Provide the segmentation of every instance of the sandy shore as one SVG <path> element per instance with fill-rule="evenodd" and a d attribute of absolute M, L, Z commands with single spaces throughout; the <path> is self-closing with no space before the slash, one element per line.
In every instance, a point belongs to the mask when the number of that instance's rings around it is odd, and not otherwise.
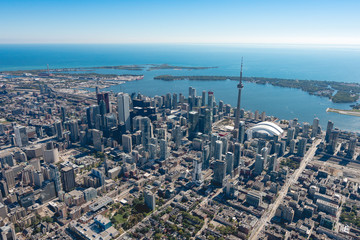
<path fill-rule="evenodd" d="M 344 110 L 331 108 L 327 108 L 326 111 L 328 112 L 332 112 L 345 115 L 357 116 L 360 117 L 360 111 L 352 110 Z"/>

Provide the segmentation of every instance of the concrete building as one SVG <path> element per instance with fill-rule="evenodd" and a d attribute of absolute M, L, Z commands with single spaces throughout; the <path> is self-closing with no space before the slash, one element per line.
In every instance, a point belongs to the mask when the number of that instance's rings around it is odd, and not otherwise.
<path fill-rule="evenodd" d="M 347 155 L 349 158 L 353 158 L 355 153 L 357 142 L 357 138 L 355 137 L 351 137 L 349 141 L 347 153 Z"/>
<path fill-rule="evenodd" d="M 1 240 L 16 240 L 15 229 L 13 224 L 10 224 L 0 227 L 0 236 Z"/>
<path fill-rule="evenodd" d="M 152 211 L 154 211 L 156 207 L 156 201 L 155 194 L 151 193 L 153 192 L 148 191 L 144 191 L 144 197 L 145 205 Z"/>
<path fill-rule="evenodd" d="M 104 147 L 103 144 L 103 135 L 102 131 L 95 129 L 93 129 L 92 132 L 93 145 L 96 151 L 98 151 L 102 152 Z"/>
<path fill-rule="evenodd" d="M 140 121 L 141 129 L 141 134 L 142 138 L 141 142 L 143 146 L 144 146 L 147 151 L 148 148 L 149 143 L 150 145 L 150 140 L 152 137 L 153 136 L 152 131 L 151 120 L 147 117 L 142 117 Z"/>
<path fill-rule="evenodd" d="M 241 166 L 241 144 L 239 143 L 235 143 L 234 148 L 234 169 L 239 168 L 237 167 Z"/>
<path fill-rule="evenodd" d="M 117 95 L 117 99 L 118 115 L 119 123 L 124 123 L 125 125 L 126 130 L 129 131 L 131 126 L 130 123 L 130 97 L 128 94 L 124 93 L 120 93 Z"/>
<path fill-rule="evenodd" d="M 68 122 L 69 129 L 71 134 L 70 135 L 71 142 L 78 142 L 79 140 L 79 130 L 78 121 L 76 120 L 72 120 Z"/>
<path fill-rule="evenodd" d="M 210 165 L 210 149 L 208 145 L 206 145 L 203 147 L 202 154 L 202 164 L 203 162 L 202 169 L 204 170 L 208 169 Z"/>
<path fill-rule="evenodd" d="M 316 202 L 317 207 L 318 205 L 318 210 L 329 214 L 333 216 L 337 216 L 336 215 L 339 209 L 339 206 L 337 205 L 324 200 L 318 199 Z"/>
<path fill-rule="evenodd" d="M 222 160 L 222 156 L 223 142 L 221 140 L 217 140 L 215 143 L 214 159 L 215 158 L 217 160 Z"/>
<path fill-rule="evenodd" d="M 161 160 L 165 160 L 167 159 L 169 154 L 167 153 L 169 152 L 168 145 L 167 141 L 163 139 L 161 139 L 160 142 L 160 158 Z"/>
<path fill-rule="evenodd" d="M 193 161 L 193 165 L 194 169 L 193 172 L 192 179 L 195 183 L 199 185 L 203 182 L 202 169 L 202 164 L 203 164 L 201 160 L 197 159 L 194 159 Z"/>
<path fill-rule="evenodd" d="M 256 191 L 250 191 L 246 196 L 246 201 L 248 204 L 253 206 L 257 208 L 258 206 L 262 204 L 262 194 L 260 192 Z"/>
<path fill-rule="evenodd" d="M 231 175 L 229 176 L 233 177 L 234 165 L 234 154 L 230 152 L 227 152 L 225 159 L 226 163 L 226 175 Z"/>
<path fill-rule="evenodd" d="M 214 162 L 214 173 L 212 183 L 216 186 L 218 186 L 223 187 L 225 183 L 224 180 L 225 180 L 226 172 L 226 162 L 221 160 L 218 160 Z"/>
<path fill-rule="evenodd" d="M 299 140 L 298 147 L 298 153 L 297 151 L 298 156 L 303 157 L 304 157 L 306 150 L 307 139 L 306 138 L 302 138 Z"/>
<path fill-rule="evenodd" d="M 52 142 L 47 142 L 45 148 L 43 152 L 44 156 L 44 161 L 49 164 L 53 163 L 57 163 L 59 160 L 59 156 L 58 149 L 54 147 L 54 143 Z"/>
<path fill-rule="evenodd" d="M 85 201 L 90 201 L 96 198 L 97 196 L 97 190 L 94 188 L 90 187 L 84 190 L 84 197 Z"/>
<path fill-rule="evenodd" d="M 131 153 L 132 151 L 132 136 L 129 134 L 125 134 L 123 135 L 122 136 L 122 141 L 123 149 L 125 153 Z"/>
<path fill-rule="evenodd" d="M 240 121 L 239 124 L 238 138 L 239 142 L 243 144 L 245 139 L 245 123 L 244 121 Z"/>
<path fill-rule="evenodd" d="M 261 154 L 257 154 L 255 159 L 255 163 L 254 174 L 256 175 L 260 175 L 264 169 L 264 165 L 265 163 L 264 159 Z"/>
<path fill-rule="evenodd" d="M 22 126 L 16 126 L 14 127 L 15 137 L 15 141 L 17 146 L 22 147 L 23 147 L 29 144 L 28 139 L 26 127 Z"/>
<path fill-rule="evenodd" d="M 329 143 L 330 139 L 331 132 L 333 129 L 334 124 L 330 119 L 327 124 L 327 126 L 325 138 L 326 143 Z"/>
<path fill-rule="evenodd" d="M 61 179 L 63 188 L 65 192 L 69 192 L 74 189 L 76 184 L 75 181 L 75 173 L 73 168 L 71 167 L 65 167 L 61 169 Z"/>
<path fill-rule="evenodd" d="M 316 137 L 318 135 L 319 129 L 319 120 L 318 118 L 314 118 L 312 128 L 311 137 Z"/>

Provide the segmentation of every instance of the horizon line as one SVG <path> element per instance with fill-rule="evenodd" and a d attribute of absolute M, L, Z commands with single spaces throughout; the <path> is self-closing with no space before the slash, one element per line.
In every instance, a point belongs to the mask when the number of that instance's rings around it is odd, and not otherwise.
<path fill-rule="evenodd" d="M 204 46 L 208 45 L 209 46 L 220 46 L 224 47 L 239 46 L 248 46 L 265 47 L 263 48 L 269 47 L 273 47 L 277 48 L 282 47 L 297 47 L 302 48 L 300 47 L 319 48 L 360 48 L 360 44 L 328 43 L 239 43 L 233 42 L 235 43 L 221 42 L 216 43 L 202 42 L 204 43 L 198 42 L 191 43 L 189 42 L 135 42 L 109 43 L 103 42 L 105 43 L 93 42 L 94 43 L 86 42 L 72 42 L 74 43 L 66 42 L 39 42 L 7 43 L 1 43 L 0 41 L 0 46 L 13 45 L 73 45 L 123 45 L 158 45 L 189 46 L 193 45 L 194 46 L 198 45 Z"/>

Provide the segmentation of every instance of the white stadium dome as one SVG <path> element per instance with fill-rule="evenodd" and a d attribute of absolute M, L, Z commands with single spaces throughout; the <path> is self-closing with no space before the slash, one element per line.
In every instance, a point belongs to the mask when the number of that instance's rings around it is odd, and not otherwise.
<path fill-rule="evenodd" d="M 257 135 L 264 135 L 270 137 L 274 136 L 278 136 L 282 135 L 284 131 L 279 126 L 272 122 L 264 121 L 265 122 L 261 122 L 255 125 L 249 129 L 247 130 L 247 134 L 252 136 L 252 135 L 256 134 Z"/>

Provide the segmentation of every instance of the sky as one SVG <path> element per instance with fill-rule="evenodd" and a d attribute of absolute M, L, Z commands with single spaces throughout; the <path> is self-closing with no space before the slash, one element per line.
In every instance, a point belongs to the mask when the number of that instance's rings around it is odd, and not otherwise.
<path fill-rule="evenodd" d="M 360 45 L 360 0 L 297 0 L 178 0 L 52 0 L 0 0 L 0 43 L 5 44 L 12 43 L 16 44 L 21 43 L 184 43 L 235 44 L 240 43 L 263 44 L 296 44 L 345 45 Z"/>

